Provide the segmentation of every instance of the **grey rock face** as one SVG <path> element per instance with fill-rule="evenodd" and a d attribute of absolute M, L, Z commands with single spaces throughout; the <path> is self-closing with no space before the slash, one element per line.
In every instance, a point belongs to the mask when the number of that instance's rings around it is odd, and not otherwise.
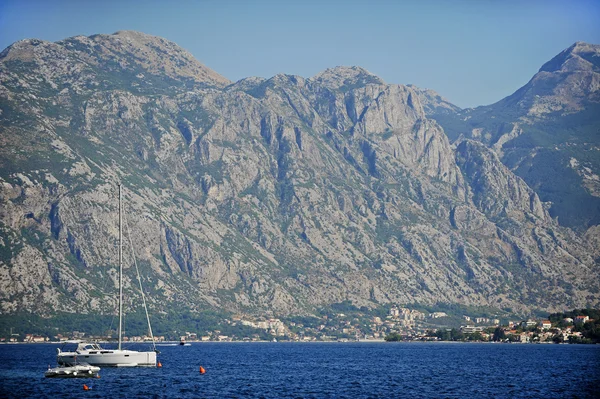
<path fill-rule="evenodd" d="M 477 208 L 492 220 L 511 214 L 510 218 L 523 223 L 528 215 L 535 217 L 542 221 L 547 221 L 549 216 L 535 192 L 521 179 L 511 173 L 501 162 L 495 153 L 478 142 L 465 140 L 458 145 L 456 150 L 457 162 L 470 185 L 473 201 Z"/>
<path fill-rule="evenodd" d="M 524 311 L 530 307 L 550 310 L 599 304 L 598 281 L 590 277 L 598 268 L 594 234 L 581 237 L 552 221 L 537 195 L 483 146 L 466 140 L 453 149 L 439 124 L 427 117 L 418 88 L 388 84 L 363 69 L 338 67 L 309 78 L 279 74 L 271 79 L 249 78 L 232 84 L 193 60 L 188 53 L 163 39 L 132 32 L 120 32 L 114 35 L 71 38 L 55 44 L 36 41 L 18 42 L 0 55 L 1 132 L 0 163 L 0 227 L 2 231 L 0 274 L 0 303 L 5 313 L 25 309 L 48 313 L 55 310 L 112 311 L 117 258 L 115 244 L 117 236 L 115 181 L 124 182 L 128 228 L 151 303 L 193 309 L 214 306 L 237 312 L 309 313 L 327 304 L 350 300 L 358 306 L 374 307 L 382 303 L 456 303 L 508 307 Z M 127 283 L 133 290 L 135 273 L 130 254 L 126 265 Z"/>
<path fill-rule="evenodd" d="M 541 67 L 538 73 L 524 86 L 511 95 L 492 105 L 463 110 L 453 110 L 441 99 L 423 91 L 420 97 L 430 104 L 426 109 L 427 116 L 437 119 L 452 140 L 456 140 L 461 136 L 479 141 L 494 149 L 504 164 L 527 183 L 549 207 L 550 216 L 557 219 L 560 224 L 583 231 L 600 223 L 600 193 L 598 184 L 600 172 L 599 134 L 600 122 L 600 46 L 578 42 L 562 52 Z"/>

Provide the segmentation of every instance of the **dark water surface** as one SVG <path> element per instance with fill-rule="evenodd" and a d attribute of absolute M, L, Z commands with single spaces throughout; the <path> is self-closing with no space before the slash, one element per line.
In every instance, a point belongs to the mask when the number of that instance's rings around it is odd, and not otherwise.
<path fill-rule="evenodd" d="M 194 343 L 190 346 L 159 347 L 162 368 L 102 368 L 99 379 L 46 379 L 43 375 L 48 365 L 55 366 L 55 344 L 0 345 L 0 398 L 339 398 L 600 398 L 600 345 L 578 345 L 432 343 Z M 93 390 L 83 391 L 83 384 L 91 386 Z M 199 373 L 200 365 L 206 369 L 204 376 Z"/>

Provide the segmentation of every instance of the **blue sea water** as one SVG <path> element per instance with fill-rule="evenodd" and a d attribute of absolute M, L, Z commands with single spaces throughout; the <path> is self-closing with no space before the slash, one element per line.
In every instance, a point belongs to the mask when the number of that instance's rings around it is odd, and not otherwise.
<path fill-rule="evenodd" d="M 600 397 L 600 345 L 489 344 L 477 343 L 359 343 L 194 343 L 190 346 L 163 346 L 159 355 L 163 368 L 102 368 L 99 379 L 49 379 L 42 376 L 49 365 L 55 366 L 55 344 L 0 345 L 0 398 L 596 398 Z M 199 374 L 199 366 L 205 367 L 206 374 Z M 84 391 L 83 384 L 90 386 L 92 390 Z"/>

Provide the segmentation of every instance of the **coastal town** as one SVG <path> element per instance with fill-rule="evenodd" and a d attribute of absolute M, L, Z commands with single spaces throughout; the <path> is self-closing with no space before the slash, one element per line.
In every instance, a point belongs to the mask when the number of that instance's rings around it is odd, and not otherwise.
<path fill-rule="evenodd" d="M 205 331 L 174 331 L 168 334 L 157 334 L 156 336 L 123 334 L 123 341 L 136 343 L 153 341 L 158 342 L 174 341 L 189 342 L 272 341 L 320 342 L 329 341 L 455 341 L 535 343 L 598 343 L 600 334 L 598 310 L 586 310 L 551 315 L 547 318 L 518 320 L 501 320 L 500 318 L 464 315 L 460 316 L 460 326 L 456 326 L 457 316 L 452 316 L 440 311 L 428 313 L 406 307 L 392 306 L 385 316 L 375 316 L 365 317 L 355 312 L 330 314 L 320 317 L 306 317 L 300 320 L 272 318 L 255 318 L 236 316 L 224 319 L 218 328 Z M 95 335 L 80 331 L 50 335 L 33 332 L 11 333 L 6 336 L 0 335 L 0 343 L 24 343 L 62 342 L 72 340 L 114 341 L 114 331 L 101 335 Z"/>

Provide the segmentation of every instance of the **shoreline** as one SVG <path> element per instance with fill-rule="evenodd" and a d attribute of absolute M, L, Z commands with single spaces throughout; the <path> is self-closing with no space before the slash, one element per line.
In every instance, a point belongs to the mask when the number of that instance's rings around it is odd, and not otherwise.
<path fill-rule="evenodd" d="M 487 344 L 510 345 L 579 345 L 589 346 L 600 345 L 600 343 L 585 344 L 581 343 L 578 344 L 546 342 L 513 342 L 473 341 L 421 341 L 417 340 L 411 341 L 392 341 L 388 342 L 383 339 L 375 339 L 371 340 L 347 341 L 280 341 L 276 342 L 263 340 L 259 341 L 186 341 L 186 344 L 239 344 L 250 343 L 263 344 L 267 343 L 274 344 L 344 344 L 371 343 L 387 343 L 392 344 L 396 343 L 413 344 L 424 344 L 428 343 L 439 344 Z M 49 341 L 45 342 L 0 342 L 0 345 L 64 345 L 66 342 L 54 341 Z M 155 343 L 156 346 L 181 346 L 178 341 L 163 341 Z M 124 342 L 123 345 L 144 345 L 151 344 L 150 340 L 145 342 Z M 116 341 L 91 341 L 103 344 L 116 344 Z"/>

